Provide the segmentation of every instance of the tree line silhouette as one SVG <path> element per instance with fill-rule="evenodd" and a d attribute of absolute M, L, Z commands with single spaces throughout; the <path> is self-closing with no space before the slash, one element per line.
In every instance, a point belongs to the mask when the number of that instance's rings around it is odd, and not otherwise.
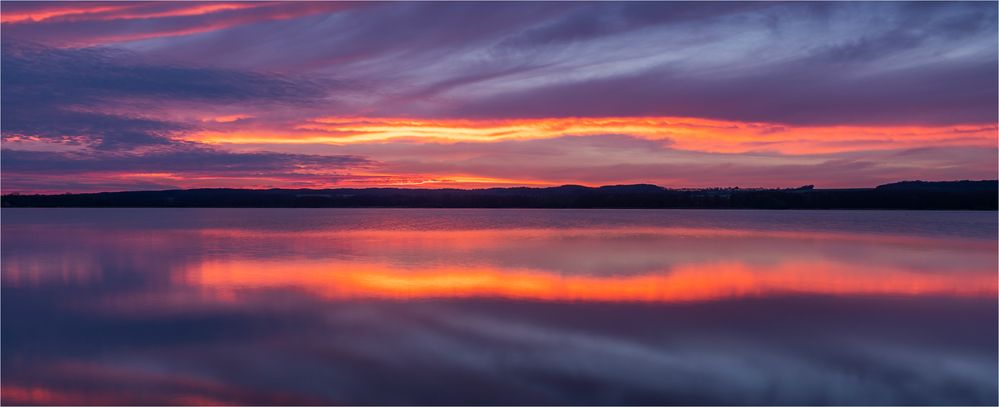
<path fill-rule="evenodd" d="M 743 189 L 737 188 L 671 189 L 647 184 L 592 187 L 572 185 L 544 188 L 431 189 L 377 188 L 353 189 L 203 189 L 115 192 L 50 195 L 29 195 L 11 194 L 0 197 L 3 207 L 404 207 L 427 208 L 689 208 L 734 209 L 927 209 L 950 210 L 997 210 L 997 180 L 940 182 L 906 181 L 869 188 L 845 189 L 817 189 L 810 185 L 786 189 Z"/>

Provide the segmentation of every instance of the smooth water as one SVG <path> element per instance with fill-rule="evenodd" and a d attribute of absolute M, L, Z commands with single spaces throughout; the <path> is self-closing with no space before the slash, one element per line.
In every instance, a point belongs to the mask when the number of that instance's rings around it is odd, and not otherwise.
<path fill-rule="evenodd" d="M 2 209 L 2 394 L 4 404 L 705 404 L 997 404 L 997 213 L 991 212 L 618 210 L 241 209 Z"/>

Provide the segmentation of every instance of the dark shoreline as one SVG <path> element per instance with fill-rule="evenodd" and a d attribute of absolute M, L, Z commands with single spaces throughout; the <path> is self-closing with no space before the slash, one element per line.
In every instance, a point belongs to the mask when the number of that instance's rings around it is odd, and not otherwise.
<path fill-rule="evenodd" d="M 552 210 L 682 210 L 745 211 L 886 211 L 962 212 L 998 212 L 999 208 L 971 209 L 909 208 L 878 208 L 874 207 L 856 208 L 755 208 L 731 207 L 719 208 L 697 207 L 511 207 L 470 207 L 390 206 L 4 206 L 0 209 L 139 209 L 397 209 L 401 210 L 410 209 L 470 210 L 480 209 Z"/>
<path fill-rule="evenodd" d="M 571 209 L 797 209 L 842 210 L 999 210 L 997 180 L 985 181 L 922 182 L 911 181 L 882 185 L 875 188 L 833 189 L 815 189 L 809 186 L 791 189 L 750 189 L 728 188 L 696 189 L 670 189 L 647 184 L 588 187 L 571 185 L 546 188 L 498 188 L 465 190 L 455 189 L 402 189 L 398 188 L 338 189 L 205 189 L 113 192 L 49 195 L 5 195 L 0 198 L 3 207 L 178 208 L 508 208 Z"/>

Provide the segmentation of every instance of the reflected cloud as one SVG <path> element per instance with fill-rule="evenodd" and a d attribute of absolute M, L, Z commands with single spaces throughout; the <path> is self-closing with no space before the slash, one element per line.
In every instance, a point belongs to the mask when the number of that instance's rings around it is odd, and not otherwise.
<path fill-rule="evenodd" d="M 624 276 L 584 276 L 562 275 L 527 269 L 502 269 L 468 266 L 407 270 L 390 265 L 368 262 L 321 261 L 285 261 L 238 261 L 222 262 L 206 261 L 184 277 L 183 284 L 215 290 L 224 298 L 248 289 L 293 288 L 331 299 L 381 298 L 394 299 L 495 297 L 555 301 L 648 301 L 661 302 L 703 300 L 787 294 L 886 295 L 938 295 L 995 297 L 997 280 L 996 274 L 983 270 L 967 274 L 959 281 L 948 275 L 921 273 L 917 271 L 876 267 L 849 267 L 841 263 L 823 261 L 805 262 L 780 262 L 770 265 L 753 265 L 731 262 L 706 263 L 677 267 L 662 273 Z"/>
<path fill-rule="evenodd" d="M 4 210 L 2 245 L 3 404 L 195 404 L 373 404 L 396 405 L 486 404 L 619 405 L 682 404 L 942 404 L 995 405 L 996 397 L 997 288 L 994 214 L 985 212 L 473 210 L 48 210 Z"/>

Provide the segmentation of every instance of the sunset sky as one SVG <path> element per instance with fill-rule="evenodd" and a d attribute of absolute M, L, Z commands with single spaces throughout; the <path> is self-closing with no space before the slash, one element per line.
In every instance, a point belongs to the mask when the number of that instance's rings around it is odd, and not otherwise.
<path fill-rule="evenodd" d="M 669 187 L 793 187 L 809 183 L 821 188 L 872 186 L 907 179 L 940 180 L 997 178 L 998 61 L 997 3 L 338 3 L 2 2 L 2 193 L 77 192 L 214 187 L 270 188 L 547 186 L 651 183 Z"/>

